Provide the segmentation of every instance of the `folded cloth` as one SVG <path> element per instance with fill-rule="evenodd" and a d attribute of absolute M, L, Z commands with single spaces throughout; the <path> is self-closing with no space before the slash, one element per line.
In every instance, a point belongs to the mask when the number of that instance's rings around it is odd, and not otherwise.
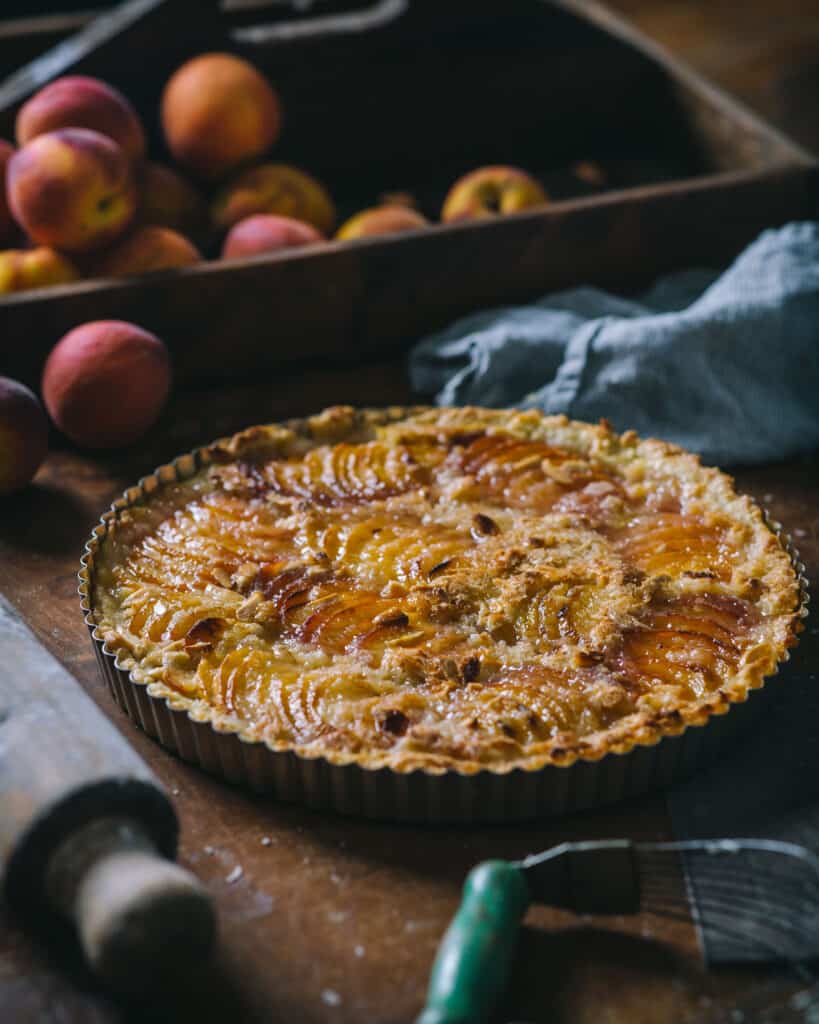
<path fill-rule="evenodd" d="M 819 446 L 819 223 L 801 222 L 765 232 L 723 272 L 693 270 L 666 276 L 638 300 L 623 299 L 587 286 L 554 294 L 528 305 L 479 312 L 420 342 L 410 354 L 410 373 L 414 389 L 434 395 L 438 404 L 531 407 L 593 421 L 605 416 L 619 430 L 629 428 L 673 442 L 700 453 L 706 462 L 739 464 L 774 460 Z"/>

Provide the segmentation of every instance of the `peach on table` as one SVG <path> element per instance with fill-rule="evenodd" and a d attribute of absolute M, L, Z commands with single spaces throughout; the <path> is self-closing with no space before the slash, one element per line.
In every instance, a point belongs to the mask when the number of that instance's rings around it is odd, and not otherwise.
<path fill-rule="evenodd" d="M 0 377 L 0 495 L 6 495 L 24 487 L 33 477 L 46 455 L 48 443 L 48 422 L 37 397 L 25 385 L 6 377 Z"/>
<path fill-rule="evenodd" d="M 49 414 L 59 428 L 75 443 L 92 448 L 108 448 L 126 445 L 138 439 L 157 419 L 168 396 L 171 380 L 170 358 L 163 342 L 153 334 L 136 325 L 122 321 L 109 320 L 86 323 L 72 330 L 61 339 L 48 357 L 42 377 L 42 394 Z"/>

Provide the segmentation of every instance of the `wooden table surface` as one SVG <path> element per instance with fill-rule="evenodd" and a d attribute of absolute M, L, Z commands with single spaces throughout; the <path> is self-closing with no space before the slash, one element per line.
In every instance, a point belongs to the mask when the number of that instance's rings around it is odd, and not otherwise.
<path fill-rule="evenodd" d="M 178 452 L 254 422 L 304 414 L 335 402 L 378 405 L 410 398 L 401 360 L 341 370 L 306 368 L 256 386 L 177 396 L 158 427 L 136 450 L 102 458 L 62 449 L 52 453 L 33 487 L 4 503 L 0 512 L 0 588 L 12 598 L 44 643 L 63 660 L 173 792 L 182 822 L 181 859 L 203 878 L 217 901 L 222 928 L 218 954 L 188 989 L 159 1004 L 117 1008 L 98 994 L 70 955 L 44 951 L 8 921 L 0 921 L 0 1021 L 111 1024 L 118 1021 L 343 1022 L 406 1024 L 419 1009 L 436 944 L 455 907 L 462 878 L 474 862 L 492 856 L 513 857 L 570 838 L 625 835 L 661 839 L 671 832 L 662 796 L 575 818 L 514 828 L 424 829 L 364 823 L 319 815 L 245 795 L 178 761 L 136 730 L 112 704 L 98 673 L 76 598 L 76 568 L 82 545 L 100 513 L 127 484 Z M 519 952 L 515 982 L 497 1021 L 606 1022 L 729 1021 L 733 1008 L 771 982 L 771 975 L 758 972 L 704 972 L 691 928 L 644 916 L 633 920 L 581 921 L 539 908 L 531 912 Z M 763 2 L 617 0 L 614 6 L 626 10 L 655 35 L 746 96 L 754 105 L 819 149 L 819 5 L 791 0 Z M 737 473 L 740 485 L 755 495 L 794 536 L 812 575 L 819 571 L 819 456 Z M 809 628 L 795 658 L 798 665 L 819 665 L 819 636 Z M 237 864 L 243 869 L 239 881 L 227 882 Z"/>

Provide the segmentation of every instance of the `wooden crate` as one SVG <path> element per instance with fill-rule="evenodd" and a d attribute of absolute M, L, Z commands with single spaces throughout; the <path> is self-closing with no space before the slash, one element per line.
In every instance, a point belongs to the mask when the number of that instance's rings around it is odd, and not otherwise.
<path fill-rule="evenodd" d="M 305 359 L 351 360 L 403 346 L 469 309 L 522 300 L 581 282 L 630 291 L 669 269 L 727 261 L 764 228 L 814 213 L 818 167 L 794 144 L 602 8 L 585 0 L 506 0 L 384 0 L 362 11 L 286 18 L 265 25 L 193 0 L 133 0 L 100 17 L 0 85 L 1 134 L 10 134 L 15 106 L 43 82 L 69 70 L 100 75 L 129 95 L 147 122 L 153 155 L 164 158 L 157 122 L 158 99 L 168 74 L 186 57 L 206 49 L 228 49 L 248 57 L 267 73 L 281 94 L 287 120 L 273 159 L 300 164 L 328 184 L 344 217 L 391 190 L 410 190 L 430 217 L 437 216 L 444 193 L 461 173 L 487 163 L 514 163 L 538 173 L 555 200 L 549 207 L 489 221 L 434 226 L 412 234 L 325 245 L 227 263 L 217 262 L 130 279 L 94 280 L 0 299 L 1 371 L 36 381 L 46 353 L 62 333 L 84 320 L 113 317 L 133 320 L 157 332 L 172 348 L 179 380 L 240 376 Z M 607 173 L 605 189 L 586 185 L 570 172 L 579 160 L 596 161 Z"/>

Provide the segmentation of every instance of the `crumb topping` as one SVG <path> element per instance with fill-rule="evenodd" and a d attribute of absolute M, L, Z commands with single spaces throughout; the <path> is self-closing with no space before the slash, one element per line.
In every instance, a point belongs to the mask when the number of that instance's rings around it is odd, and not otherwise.
<path fill-rule="evenodd" d="M 476 409 L 363 412 L 338 407 L 288 428 L 260 426 L 210 448 L 210 465 L 183 483 L 166 484 L 120 517 L 103 540 L 95 562 L 93 610 L 105 642 L 152 692 L 273 747 L 407 770 L 421 768 L 470 770 L 571 762 L 673 732 L 741 697 L 773 670 L 794 637 L 800 592 L 789 557 L 750 500 L 735 493 L 731 479 L 672 446 L 557 417 Z"/>

